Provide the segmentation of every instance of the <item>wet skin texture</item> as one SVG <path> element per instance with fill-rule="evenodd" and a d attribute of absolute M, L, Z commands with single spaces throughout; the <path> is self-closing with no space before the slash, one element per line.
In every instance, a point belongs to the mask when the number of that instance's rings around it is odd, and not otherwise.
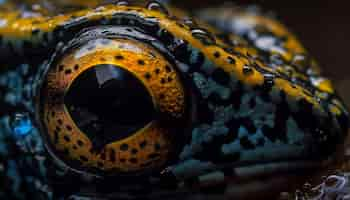
<path fill-rule="evenodd" d="M 60 3 L 38 4 L 28 1 L 21 4 L 4 4 L 0 9 L 0 60 L 2 64 L 0 79 L 0 189 L 0 199 L 60 199 L 81 197 L 107 199 L 163 199 L 225 197 L 232 197 L 255 191 L 266 193 L 272 188 L 287 182 L 290 174 L 306 172 L 329 165 L 338 148 L 344 141 L 348 128 L 348 113 L 329 80 L 321 74 L 318 64 L 312 59 L 293 34 L 275 19 L 251 8 L 242 8 L 230 5 L 224 8 L 206 9 L 193 13 L 197 19 L 189 18 L 184 11 L 164 6 L 153 1 L 133 3 L 122 1 L 105 3 L 94 1 L 64 1 Z M 28 115 L 33 126 L 27 135 L 15 135 L 13 119 L 16 113 Z M 254 182 L 258 176 L 268 180 L 262 188 Z M 284 174 L 287 180 L 276 179 L 275 174 Z"/>

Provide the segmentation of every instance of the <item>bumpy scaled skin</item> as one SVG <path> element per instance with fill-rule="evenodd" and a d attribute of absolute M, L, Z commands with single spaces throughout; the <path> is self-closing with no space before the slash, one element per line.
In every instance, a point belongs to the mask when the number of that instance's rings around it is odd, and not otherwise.
<path fill-rule="evenodd" d="M 316 63 L 292 34 L 276 20 L 250 9 L 231 7 L 204 10 L 194 13 L 201 21 L 195 22 L 182 11 L 175 9 L 168 10 L 157 2 L 131 4 L 125 1 L 106 3 L 95 1 L 64 1 L 56 3 L 28 1 L 21 4 L 5 4 L 0 9 L 0 59 L 1 63 L 0 86 L 0 199 L 63 199 L 68 198 L 107 199 L 112 198 L 131 199 L 135 198 L 166 199 L 240 196 L 255 191 L 266 193 L 276 186 L 287 183 L 291 174 L 326 166 L 343 142 L 348 128 L 348 113 L 329 80 L 322 76 Z M 96 70 L 96 76 L 99 82 L 99 72 L 104 78 L 111 76 L 122 83 L 116 74 L 122 74 L 129 83 L 122 87 L 117 87 L 122 104 L 118 108 L 120 112 L 108 112 L 111 101 L 105 105 L 92 91 L 91 70 Z M 100 114 L 100 109 L 117 119 L 139 120 L 137 126 L 124 128 L 110 135 L 100 131 L 102 122 L 94 118 L 94 123 L 84 121 L 89 115 L 78 111 L 83 104 L 78 101 L 84 102 L 84 106 L 102 107 L 93 111 Z M 12 124 L 15 113 L 29 116 L 34 126 L 26 136 L 17 136 Z M 264 184 L 256 183 L 256 177 L 264 177 Z M 111 93 L 104 98 L 118 98 Z M 88 104 L 89 100 L 102 105 Z M 283 174 L 281 179 L 275 174 Z"/>

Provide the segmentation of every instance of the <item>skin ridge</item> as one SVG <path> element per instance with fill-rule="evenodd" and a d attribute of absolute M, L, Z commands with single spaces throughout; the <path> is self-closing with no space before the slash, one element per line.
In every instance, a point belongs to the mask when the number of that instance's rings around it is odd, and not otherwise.
<path fill-rule="evenodd" d="M 205 174 L 217 172 L 214 178 L 232 176 L 239 172 L 232 167 L 216 170 L 222 163 L 257 160 L 257 164 L 260 160 L 289 159 L 295 157 L 300 159 L 323 160 L 329 156 L 344 138 L 348 127 L 347 111 L 338 96 L 331 90 L 325 89 L 322 85 L 314 84 L 309 80 L 303 80 L 308 84 L 304 86 L 302 81 L 293 81 L 288 75 L 280 76 L 276 68 L 270 66 L 272 61 L 264 62 L 253 56 L 260 56 L 261 52 L 256 55 L 245 54 L 232 43 L 227 45 L 219 38 L 199 26 L 181 21 L 156 11 L 150 11 L 141 7 L 107 5 L 98 9 L 88 9 L 51 18 L 42 17 L 25 19 L 10 19 L 12 13 L 0 14 L 0 20 L 7 20 L 7 24 L 0 27 L 0 60 L 12 61 L 8 56 L 18 57 L 24 60 L 32 60 L 28 67 L 30 72 L 23 76 L 22 65 L 12 68 L 0 77 L 8 79 L 1 87 L 5 94 L 14 94 L 19 96 L 9 83 L 10 73 L 15 73 L 23 83 L 18 85 L 27 85 L 32 88 L 29 93 L 36 93 L 34 85 L 41 81 L 31 78 L 45 67 L 33 68 L 39 62 L 48 59 L 48 55 L 55 51 L 54 46 L 61 42 L 65 43 L 72 39 L 78 30 L 99 24 L 112 25 L 135 25 L 145 29 L 146 33 L 155 36 L 177 63 L 183 63 L 186 67 L 179 70 L 181 74 L 191 81 L 195 96 L 198 101 L 196 122 L 192 129 L 176 163 L 172 164 L 169 169 L 184 184 L 201 183 Z M 27 107 L 33 112 L 33 97 L 29 98 L 20 98 L 16 101 L 1 99 L 4 108 L 12 104 L 14 108 Z M 52 196 L 44 172 L 40 181 L 42 185 L 29 188 L 44 191 L 44 196 Z M 8 127 L 9 114 L 13 111 L 8 111 L 2 115 L 1 122 Z M 12 194 L 20 195 L 13 198 L 22 198 L 15 187 L 5 187 Z M 13 144 L 16 139 L 11 137 L 11 130 L 4 128 L 4 133 Z M 20 177 L 11 175 L 5 175 L 5 180 L 15 180 L 21 184 Z M 0 164 L 8 166 L 10 156 L 5 153 Z M 44 145 L 35 133 L 32 138 L 39 144 Z M 295 74 L 308 78 L 307 72 L 298 72 Z M 251 39 L 249 47 L 256 48 Z M 28 184 L 22 188 L 28 187 L 30 180 L 24 180 Z M 287 65 L 283 60 L 282 67 Z M 31 58 L 34 51 L 36 57 Z M 21 25 L 15 27 L 16 22 Z M 14 143 L 12 148 L 17 148 Z M 240 37 L 245 38 L 244 33 Z"/>

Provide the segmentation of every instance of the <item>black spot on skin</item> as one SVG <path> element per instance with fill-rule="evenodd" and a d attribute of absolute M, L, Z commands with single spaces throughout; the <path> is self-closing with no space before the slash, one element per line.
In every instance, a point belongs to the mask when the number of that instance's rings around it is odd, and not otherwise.
<path fill-rule="evenodd" d="M 160 73 L 160 69 L 158 67 L 155 71 L 156 74 L 159 74 Z"/>
<path fill-rule="evenodd" d="M 63 65 L 59 65 L 58 71 L 59 69 L 59 71 L 63 71 L 64 67 Z"/>
<path fill-rule="evenodd" d="M 88 158 L 84 156 L 80 156 L 80 159 L 85 162 L 89 161 L 88 160 Z"/>
<path fill-rule="evenodd" d="M 59 132 L 61 131 L 61 128 L 58 126 L 56 126 L 55 130 Z"/>
<path fill-rule="evenodd" d="M 251 67 L 244 65 L 242 71 L 244 75 L 251 75 L 255 72 L 254 71 Z"/>
<path fill-rule="evenodd" d="M 181 28 L 185 28 L 185 25 L 181 23 L 177 22 L 176 24 Z"/>
<path fill-rule="evenodd" d="M 83 146 L 84 144 L 84 142 L 80 140 L 77 141 L 78 146 Z"/>
<path fill-rule="evenodd" d="M 101 154 L 101 158 L 102 160 L 106 160 L 106 153 L 104 149 L 103 152 Z"/>
<path fill-rule="evenodd" d="M 240 141 L 241 146 L 246 149 L 255 149 L 255 145 L 252 143 L 251 142 L 247 136 L 245 136 L 241 138 Z"/>
<path fill-rule="evenodd" d="M 170 66 L 166 65 L 165 68 L 166 72 L 169 73 L 172 71 Z"/>
<path fill-rule="evenodd" d="M 137 154 L 138 152 L 138 150 L 134 148 L 134 149 L 131 150 L 132 155 L 133 154 Z"/>
<path fill-rule="evenodd" d="M 166 79 L 164 78 L 161 79 L 161 84 L 165 84 L 166 83 Z"/>
<path fill-rule="evenodd" d="M 162 101 L 165 97 L 165 96 L 162 92 L 159 96 L 159 97 Z"/>
<path fill-rule="evenodd" d="M 212 75 L 213 80 L 222 85 L 228 85 L 230 81 L 230 77 L 224 70 L 220 68 L 216 68 L 212 74 L 211 77 Z"/>
<path fill-rule="evenodd" d="M 70 137 L 66 135 L 63 137 L 66 142 L 70 142 Z"/>
<path fill-rule="evenodd" d="M 72 127 L 68 125 L 67 124 L 66 129 L 69 131 L 73 130 L 72 129 Z"/>
<path fill-rule="evenodd" d="M 135 164 L 138 162 L 137 158 L 133 158 L 129 159 L 129 162 Z"/>
<path fill-rule="evenodd" d="M 141 65 L 145 65 L 145 64 L 144 60 L 138 60 L 138 64 Z"/>
<path fill-rule="evenodd" d="M 150 79 L 151 78 L 151 74 L 147 72 L 144 76 L 146 79 Z"/>
<path fill-rule="evenodd" d="M 71 69 L 66 69 L 65 72 L 66 76 L 67 75 L 72 73 Z"/>
<path fill-rule="evenodd" d="M 149 154 L 148 157 L 149 159 L 153 159 L 161 157 L 160 156 L 160 154 L 158 153 L 151 153 L 153 154 Z"/>
<path fill-rule="evenodd" d="M 109 157 L 111 162 L 115 162 L 116 160 L 116 153 L 114 149 L 110 149 Z"/>
<path fill-rule="evenodd" d="M 126 143 L 122 144 L 120 147 L 120 150 L 125 151 L 127 151 L 129 147 L 128 144 L 124 144 Z"/>
<path fill-rule="evenodd" d="M 142 149 L 146 147 L 147 143 L 147 141 L 144 141 L 139 144 L 140 148 L 142 148 Z"/>
<path fill-rule="evenodd" d="M 161 145 L 158 143 L 157 142 L 154 146 L 155 151 L 159 151 L 161 149 Z"/>
<path fill-rule="evenodd" d="M 78 70 L 79 69 L 79 65 L 77 63 L 74 67 L 74 70 Z"/>
<path fill-rule="evenodd" d="M 58 121 L 58 124 L 62 125 L 63 123 L 63 122 L 60 118 Z"/>
<path fill-rule="evenodd" d="M 221 56 L 219 52 L 216 52 L 213 54 L 215 58 L 219 58 Z"/>
<path fill-rule="evenodd" d="M 115 55 L 115 59 L 119 60 L 123 60 L 125 58 L 121 55 L 117 55 L 116 57 Z"/>
<path fill-rule="evenodd" d="M 229 56 L 227 58 L 229 63 L 232 64 L 236 64 L 236 61 L 233 57 Z"/>

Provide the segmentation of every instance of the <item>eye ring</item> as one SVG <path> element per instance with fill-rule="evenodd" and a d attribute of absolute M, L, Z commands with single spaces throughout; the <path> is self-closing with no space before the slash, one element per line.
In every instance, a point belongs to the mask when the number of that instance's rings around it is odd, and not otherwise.
<path fill-rule="evenodd" d="M 40 125 L 50 153 L 61 163 L 76 171 L 100 175 L 119 175 L 141 173 L 159 168 L 168 162 L 177 145 L 174 141 L 179 136 L 173 128 L 175 123 L 182 128 L 186 110 L 185 92 L 177 71 L 173 66 L 164 56 L 151 46 L 132 39 L 120 38 L 113 39 L 103 38 L 97 38 L 87 42 L 75 49 L 68 51 L 49 67 L 39 92 L 40 96 L 38 107 Z M 145 87 L 151 96 L 156 110 L 160 117 L 152 121 L 129 136 L 102 146 L 100 151 L 93 151 L 91 141 L 75 123 L 69 113 L 69 109 L 64 108 L 65 102 L 64 98 L 75 80 L 88 70 L 95 66 L 107 64 L 125 70 L 135 76 Z"/>

